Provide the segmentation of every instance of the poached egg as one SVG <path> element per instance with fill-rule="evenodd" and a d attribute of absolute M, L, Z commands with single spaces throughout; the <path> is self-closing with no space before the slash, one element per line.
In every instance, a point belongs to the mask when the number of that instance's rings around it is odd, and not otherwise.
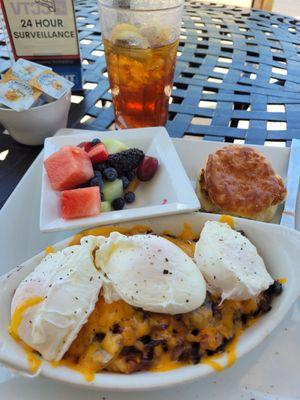
<path fill-rule="evenodd" d="M 141 235 L 127 236 L 114 232 L 107 238 L 98 239 L 99 248 L 96 252 L 95 260 L 97 268 L 103 272 L 104 288 L 104 296 L 107 303 L 120 298 L 131 305 L 152 312 L 172 314 L 187 313 L 201 306 L 205 299 L 206 293 L 206 286 L 203 276 L 192 259 L 177 246 L 166 239 L 153 235 Z"/>
<path fill-rule="evenodd" d="M 207 221 L 201 233 L 200 238 L 196 245 L 194 258 L 207 283 L 208 289 L 212 294 L 221 295 L 222 300 L 226 299 L 239 300 L 245 300 L 256 296 L 263 291 L 267 289 L 274 281 L 267 270 L 263 260 L 257 251 L 256 247 L 244 236 L 230 227 L 227 223 L 222 223 L 214 221 Z"/>
<path fill-rule="evenodd" d="M 11 308 L 11 327 L 12 333 L 41 354 L 46 361 L 59 361 L 70 346 L 94 309 L 102 284 L 101 276 L 95 267 L 93 253 L 95 246 L 95 241 L 83 237 L 80 245 L 71 246 L 46 256 L 34 270 L 20 283 L 13 297 Z"/>

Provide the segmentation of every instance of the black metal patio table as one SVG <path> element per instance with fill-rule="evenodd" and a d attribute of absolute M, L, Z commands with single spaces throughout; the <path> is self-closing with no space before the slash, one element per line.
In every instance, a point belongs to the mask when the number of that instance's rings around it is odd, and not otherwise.
<path fill-rule="evenodd" d="M 192 1 L 186 1 L 173 90 L 169 113 L 169 118 L 166 128 L 171 136 L 179 138 L 187 135 L 225 142 L 243 141 L 250 144 L 263 144 L 270 141 L 282 141 L 288 146 L 293 138 L 300 138 L 299 120 L 300 110 L 300 22 L 292 18 L 259 10 L 223 6 Z M 103 130 L 114 129 L 114 117 L 99 23 L 98 9 L 96 0 L 75 0 L 75 4 L 85 83 L 83 91 L 74 95 L 70 113 L 68 126 L 83 129 Z M 0 126 L 0 153 L 9 150 L 6 158 L 0 162 L 0 208 L 6 200 L 42 148 L 19 145 Z M 10 65 L 8 52 L 2 34 L 0 46 L 0 73 L 4 72 Z"/>

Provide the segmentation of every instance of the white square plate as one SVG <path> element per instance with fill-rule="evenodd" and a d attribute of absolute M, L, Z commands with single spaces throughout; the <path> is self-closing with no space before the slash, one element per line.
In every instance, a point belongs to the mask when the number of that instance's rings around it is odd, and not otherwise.
<path fill-rule="evenodd" d="M 89 141 L 95 138 L 103 139 L 109 137 L 113 137 L 123 142 L 129 147 L 135 147 L 141 149 L 148 155 L 158 158 L 160 166 L 155 176 L 151 181 L 144 184 L 140 184 L 136 190 L 136 201 L 122 210 L 103 213 L 93 217 L 64 220 L 59 214 L 59 192 L 53 191 L 44 167 L 42 175 L 42 191 L 40 213 L 40 228 L 42 232 L 66 230 L 102 225 L 157 216 L 198 210 L 200 205 L 171 140 L 165 128 L 152 128 L 126 130 L 114 132 L 104 132 L 68 129 L 62 129 L 56 136 L 45 139 L 44 160 L 63 146 L 71 145 L 75 146 L 84 141 Z"/>
<path fill-rule="evenodd" d="M 176 150 L 182 162 L 186 172 L 190 179 L 194 188 L 196 187 L 196 183 L 201 169 L 205 167 L 207 159 L 209 155 L 224 147 L 233 144 L 230 143 L 207 141 L 196 139 L 190 139 L 186 140 L 178 139 L 173 139 Z M 277 174 L 281 175 L 286 185 L 287 178 L 288 166 L 290 154 L 290 149 L 285 147 L 273 147 L 254 145 L 247 145 L 247 147 L 251 147 L 256 149 L 264 155 L 270 163 Z M 277 224 L 281 223 L 280 222 L 283 209 L 283 205 L 280 205 L 274 218 L 271 222 Z M 298 195 L 298 206 L 296 211 L 296 221 L 299 220 L 299 216 L 297 212 L 300 208 L 300 199 Z M 299 230 L 300 221 L 297 228 Z"/>

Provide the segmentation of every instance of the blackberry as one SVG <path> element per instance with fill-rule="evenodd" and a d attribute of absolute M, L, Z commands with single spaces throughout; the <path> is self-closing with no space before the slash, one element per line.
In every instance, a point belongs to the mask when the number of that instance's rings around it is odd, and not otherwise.
<path fill-rule="evenodd" d="M 126 194 L 125 192 L 124 198 L 125 202 L 129 204 L 133 203 L 135 201 L 135 197 L 136 197 L 134 192 L 127 192 Z"/>
<path fill-rule="evenodd" d="M 115 210 L 122 210 L 124 207 L 125 203 L 124 199 L 120 197 L 121 198 L 118 198 L 114 200 L 113 199 L 112 205 Z"/>
<path fill-rule="evenodd" d="M 144 157 L 145 156 L 143 151 L 136 148 L 131 148 L 133 149 L 128 149 L 118 153 L 112 154 L 109 155 L 108 160 L 108 164 L 112 167 L 116 169 L 119 174 L 124 174 L 133 170 L 137 168 Z"/>
<path fill-rule="evenodd" d="M 112 182 L 116 180 L 118 176 L 118 174 L 115 168 L 109 167 L 110 168 L 106 168 L 103 172 L 103 176 L 107 181 Z"/>

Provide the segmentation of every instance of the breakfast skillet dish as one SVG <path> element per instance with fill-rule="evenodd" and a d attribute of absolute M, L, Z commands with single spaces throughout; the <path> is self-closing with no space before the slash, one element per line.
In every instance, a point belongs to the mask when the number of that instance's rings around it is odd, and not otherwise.
<path fill-rule="evenodd" d="M 47 249 L 48 254 L 39 264 L 20 284 L 14 294 L 11 306 L 10 334 L 25 350 L 31 371 L 37 371 L 43 360 L 49 361 L 53 367 L 63 365 L 79 372 L 90 382 L 98 372 L 105 371 L 128 374 L 140 371 L 166 371 L 192 364 L 205 363 L 218 370 L 224 368 L 216 361 L 219 354 L 228 353 L 228 367 L 235 361 L 235 345 L 240 334 L 258 318 L 271 309 L 272 298 L 282 292 L 282 282 L 271 277 L 255 247 L 244 234 L 233 229 L 228 223 L 207 221 L 199 237 L 195 238 L 188 226 L 181 236 L 175 237 L 168 233 L 158 237 L 142 225 L 129 229 L 125 228 L 107 227 L 91 230 L 94 235 L 77 234 L 68 247 L 57 252 Z"/>

